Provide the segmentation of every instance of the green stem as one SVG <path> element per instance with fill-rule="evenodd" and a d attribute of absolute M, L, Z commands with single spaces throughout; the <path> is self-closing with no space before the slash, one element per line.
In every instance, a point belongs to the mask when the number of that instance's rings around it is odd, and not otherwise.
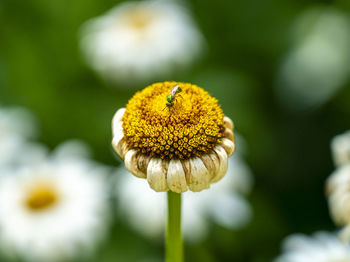
<path fill-rule="evenodd" d="M 183 262 L 183 244 L 181 226 L 181 194 L 174 193 L 169 191 L 167 194 L 168 200 L 168 218 L 166 238 L 166 262 Z"/>

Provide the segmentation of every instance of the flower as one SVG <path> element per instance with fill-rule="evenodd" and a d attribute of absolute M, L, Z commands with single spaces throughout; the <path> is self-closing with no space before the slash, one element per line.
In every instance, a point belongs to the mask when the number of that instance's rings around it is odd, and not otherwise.
<path fill-rule="evenodd" d="M 343 243 L 339 240 L 335 234 L 328 233 L 324 232 L 317 232 L 312 237 L 308 237 L 300 234 L 296 234 L 288 237 L 285 241 L 283 246 L 284 252 L 280 257 L 275 260 L 275 262 L 343 262 L 350 262 L 350 250 L 349 246 Z"/>
<path fill-rule="evenodd" d="M 331 147 L 333 155 L 334 163 L 335 161 L 336 166 L 347 165 L 345 164 L 350 164 L 350 131 L 348 131 L 340 135 L 335 136 L 332 141 L 331 143 Z"/>
<path fill-rule="evenodd" d="M 191 18 L 187 10 L 174 2 L 149 0 L 151 1 L 128 2 L 120 4 L 102 16 L 88 21 L 82 28 L 81 47 L 90 66 L 108 80 L 127 85 L 163 78 L 172 75 L 176 69 L 186 69 L 199 55 L 203 48 L 203 38 Z"/>
<path fill-rule="evenodd" d="M 112 144 L 115 150 L 124 161 L 126 169 L 138 177 L 147 178 L 150 187 L 158 192 L 170 190 L 177 193 L 186 192 L 188 188 L 192 191 L 200 191 L 209 187 L 211 183 L 219 181 L 225 174 L 227 170 L 227 159 L 234 151 L 235 147 L 232 121 L 224 115 L 216 100 L 200 87 L 185 83 L 166 82 L 154 84 L 137 93 L 129 101 L 126 107 L 118 110 L 112 120 L 113 138 Z M 166 103 L 168 94 L 177 84 L 182 89 L 181 94 L 175 95 L 172 106 L 167 108 Z"/>
<path fill-rule="evenodd" d="M 106 172 L 105 168 L 96 165 L 86 158 L 75 154 L 81 149 L 71 150 L 78 147 L 71 143 L 66 143 L 57 149 L 53 155 L 42 162 L 34 165 L 23 165 L 5 170 L 0 177 L 0 250 L 9 257 L 21 257 L 33 261 L 60 261 L 72 259 L 79 255 L 89 255 L 103 236 L 106 229 L 108 216 Z"/>
<path fill-rule="evenodd" d="M 283 62 L 279 76 L 278 94 L 284 106 L 288 106 L 293 110 L 299 110 L 312 109 L 321 105 L 328 101 L 345 84 L 349 78 L 350 69 L 350 53 L 349 49 L 350 41 L 350 25 L 347 14 L 335 8 L 321 7 L 308 9 L 300 16 L 296 19 L 293 29 L 293 46 Z"/>
<path fill-rule="evenodd" d="M 243 197 L 250 192 L 252 185 L 252 177 L 250 169 L 240 157 L 236 155 L 230 159 L 227 174 L 221 183 L 214 184 L 210 190 L 203 191 L 199 194 L 194 192 L 189 191 L 183 194 L 183 230 L 185 239 L 190 242 L 197 242 L 205 238 L 209 229 L 208 224 L 212 221 L 228 229 L 239 229 L 246 225 L 250 220 L 251 216 L 251 208 L 248 202 Z M 158 193 L 150 190 L 146 182 L 129 175 L 125 168 L 120 168 L 117 172 L 116 188 L 115 192 L 118 199 L 119 214 L 138 232 L 152 239 L 163 236 L 165 223 L 167 202 L 166 197 L 166 193 Z"/>

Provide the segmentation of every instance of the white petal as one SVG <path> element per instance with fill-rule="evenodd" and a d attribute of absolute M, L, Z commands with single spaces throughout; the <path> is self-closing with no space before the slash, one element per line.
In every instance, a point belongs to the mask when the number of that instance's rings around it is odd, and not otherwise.
<path fill-rule="evenodd" d="M 120 132 L 118 133 L 114 136 L 112 141 L 112 145 L 115 150 L 122 159 L 124 158 L 124 156 L 122 148 L 123 141 L 122 141 L 124 137 L 124 133 L 122 132 Z"/>
<path fill-rule="evenodd" d="M 137 150 L 131 149 L 126 153 L 125 158 L 124 160 L 126 169 L 136 176 L 142 178 L 146 178 L 146 174 L 140 170 L 138 169 L 137 160 L 138 155 L 136 151 Z"/>
<path fill-rule="evenodd" d="M 174 192 L 179 193 L 186 192 L 187 190 L 187 185 L 184 170 L 180 160 L 171 160 L 169 164 L 167 176 L 167 181 L 169 189 Z"/>
<path fill-rule="evenodd" d="M 232 129 L 226 127 L 223 134 L 224 138 L 226 138 L 232 141 L 233 143 L 235 140 L 234 135 Z"/>
<path fill-rule="evenodd" d="M 233 130 L 234 126 L 233 122 L 232 121 L 229 117 L 225 116 L 224 117 L 223 119 L 225 126 L 226 127 L 232 130 Z"/>
<path fill-rule="evenodd" d="M 222 146 L 225 150 L 226 152 L 228 157 L 230 157 L 233 153 L 235 149 L 235 143 L 230 140 L 231 139 L 223 138 L 222 141 L 223 142 L 219 145 Z"/>
<path fill-rule="evenodd" d="M 190 190 L 196 192 L 209 188 L 210 184 L 210 174 L 208 170 L 201 159 L 196 157 L 197 158 L 192 158 L 188 160 L 183 161 L 186 176 L 188 185 Z"/>
<path fill-rule="evenodd" d="M 166 161 L 159 158 L 152 158 L 149 163 L 148 165 L 147 172 L 147 179 L 149 184 L 152 189 L 158 192 L 167 191 L 168 191 L 167 180 L 166 175 L 167 177 L 167 166 Z"/>
<path fill-rule="evenodd" d="M 227 155 L 225 150 L 220 146 L 216 146 L 214 149 L 214 150 L 218 157 L 219 167 L 215 176 L 212 180 L 211 182 L 216 182 L 220 180 L 226 174 L 228 166 Z"/>
<path fill-rule="evenodd" d="M 113 118 L 113 123 L 116 122 L 121 121 L 126 109 L 125 108 L 122 108 L 118 109 Z"/>
<path fill-rule="evenodd" d="M 115 114 L 112 121 L 112 126 L 113 136 L 114 136 L 122 130 L 122 118 L 125 112 L 125 108 L 120 108 Z"/>
<path fill-rule="evenodd" d="M 201 156 L 200 157 L 206 167 L 208 171 L 210 176 L 210 180 L 212 180 L 216 175 L 220 167 L 218 156 L 214 153 L 209 153 L 211 154 L 205 154 Z"/>
<path fill-rule="evenodd" d="M 114 122 L 112 127 L 113 131 L 112 129 L 113 136 L 118 136 L 119 134 L 119 137 L 121 133 L 122 134 L 124 135 L 123 127 L 122 126 L 123 122 L 121 121 L 118 121 Z"/>
<path fill-rule="evenodd" d="M 115 114 L 112 121 L 112 130 L 113 136 L 112 145 L 115 150 L 122 159 L 124 159 L 123 145 L 124 131 L 122 126 L 123 122 L 122 123 L 122 118 L 125 112 L 125 108 L 120 108 Z"/>

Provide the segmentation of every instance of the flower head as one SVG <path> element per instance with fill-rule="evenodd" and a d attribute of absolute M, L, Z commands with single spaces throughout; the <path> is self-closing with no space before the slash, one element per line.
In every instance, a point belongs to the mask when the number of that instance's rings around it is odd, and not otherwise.
<path fill-rule="evenodd" d="M 103 236 L 107 226 L 108 210 L 106 174 L 106 170 L 94 164 L 86 158 L 71 154 L 72 144 L 70 143 L 62 146 L 50 157 L 39 163 L 3 170 L 0 179 L 0 251 L 10 257 L 23 257 L 31 261 L 60 261 L 74 259 L 82 253 L 87 256 L 91 253 Z"/>
<path fill-rule="evenodd" d="M 90 65 L 105 78 L 122 84 L 138 83 L 169 76 L 178 68 L 186 68 L 201 52 L 204 41 L 187 10 L 173 1 L 150 0 L 146 1 L 130 2 L 119 4 L 103 16 L 90 20 L 84 25 L 82 33 L 82 48 Z"/>
<path fill-rule="evenodd" d="M 113 139 L 112 143 L 117 153 L 124 159 L 126 168 L 136 176 L 146 178 L 152 188 L 156 191 L 165 191 L 170 190 L 178 193 L 187 191 L 187 187 L 193 191 L 200 191 L 209 187 L 210 183 L 218 181 L 225 175 L 227 168 L 227 158 L 232 155 L 235 147 L 232 121 L 224 115 L 216 100 L 200 87 L 185 83 L 166 82 L 154 84 L 135 94 L 126 107 L 118 110 L 113 119 Z M 181 87 L 181 93 L 172 95 L 172 91 L 175 86 Z M 169 94 L 172 98 L 167 106 Z"/>
<path fill-rule="evenodd" d="M 343 243 L 339 240 L 335 234 L 332 234 L 323 232 L 319 232 L 310 237 L 308 237 L 300 234 L 296 234 L 288 237 L 284 243 L 284 252 L 275 262 L 340 262 L 350 262 L 350 250 L 348 245 Z"/>

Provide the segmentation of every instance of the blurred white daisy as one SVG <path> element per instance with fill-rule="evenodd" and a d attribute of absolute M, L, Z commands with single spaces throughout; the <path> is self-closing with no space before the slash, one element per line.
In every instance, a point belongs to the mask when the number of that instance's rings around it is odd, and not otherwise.
<path fill-rule="evenodd" d="M 276 262 L 350 262 L 350 246 L 341 242 L 335 234 L 328 233 L 324 232 L 319 232 L 310 237 L 299 234 L 292 235 L 287 238 L 284 242 L 283 247 L 283 254 L 274 261 Z"/>
<path fill-rule="evenodd" d="M 344 133 L 336 136 L 332 139 L 331 146 L 334 161 L 336 166 L 342 166 L 340 165 L 350 164 L 350 131 L 348 131 Z"/>
<path fill-rule="evenodd" d="M 350 24 L 349 17 L 345 14 L 338 10 L 333 8 L 320 7 L 308 10 L 298 17 L 294 25 L 294 33 L 293 37 L 294 43 L 293 47 L 283 62 L 279 76 L 279 82 L 277 91 L 279 99 L 287 106 L 294 110 L 302 110 L 314 108 L 328 101 L 346 82 L 349 78 L 350 66 Z"/>
<path fill-rule="evenodd" d="M 98 166 L 84 157 L 80 156 L 83 147 L 76 143 L 69 143 L 57 149 L 53 156 L 39 164 L 18 167 L 9 169 L 0 176 L 0 249 L 2 253 L 11 257 L 20 257 L 33 261 L 65 261 L 81 255 L 89 255 L 104 236 L 108 220 L 108 192 L 106 180 L 106 168 Z"/>
<path fill-rule="evenodd" d="M 252 181 L 251 171 L 239 157 L 239 155 L 235 155 L 229 159 L 229 164 L 227 175 L 218 183 L 212 184 L 209 190 L 204 190 L 199 193 L 189 191 L 182 194 L 183 200 L 183 217 L 182 221 L 183 225 L 184 236 L 186 240 L 193 242 L 199 241 L 205 237 L 209 229 L 209 221 L 211 220 L 220 225 L 229 229 L 238 229 L 246 225 L 250 220 L 252 213 L 250 205 L 243 196 L 251 191 Z M 119 202 L 120 214 L 123 214 L 126 221 L 140 233 L 149 237 L 161 237 L 164 231 L 166 214 L 166 193 L 161 193 L 151 190 L 147 182 L 129 175 L 124 168 L 119 168 L 116 192 Z"/>
<path fill-rule="evenodd" d="M 199 55 L 203 48 L 204 40 L 194 23 L 188 11 L 183 7 L 174 2 L 169 1 L 149 0 L 150 1 L 128 2 L 120 4 L 100 17 L 88 21 L 82 28 L 81 41 L 81 47 L 89 64 L 106 79 L 126 84 L 144 83 L 148 81 L 170 77 L 178 69 L 183 70 L 191 64 Z"/>

